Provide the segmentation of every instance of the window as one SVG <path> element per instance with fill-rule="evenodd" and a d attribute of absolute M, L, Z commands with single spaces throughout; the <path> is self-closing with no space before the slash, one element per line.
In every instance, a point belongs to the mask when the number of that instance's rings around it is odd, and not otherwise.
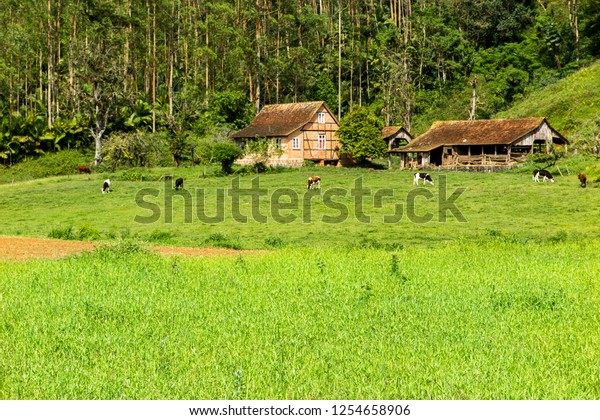
<path fill-rule="evenodd" d="M 292 149 L 298 150 L 299 148 L 300 150 L 300 139 L 298 137 L 294 137 L 293 139 L 292 137 Z"/>
<path fill-rule="evenodd" d="M 324 124 L 326 121 L 326 116 L 325 112 L 319 112 L 318 115 L 318 123 L 320 124 Z"/>
<path fill-rule="evenodd" d="M 319 133 L 318 136 L 318 149 L 322 149 L 320 150 L 326 149 L 326 134 L 322 133 Z"/>
<path fill-rule="evenodd" d="M 281 149 L 281 137 L 280 139 L 279 137 L 275 139 L 275 141 L 274 145 L 276 149 Z"/>

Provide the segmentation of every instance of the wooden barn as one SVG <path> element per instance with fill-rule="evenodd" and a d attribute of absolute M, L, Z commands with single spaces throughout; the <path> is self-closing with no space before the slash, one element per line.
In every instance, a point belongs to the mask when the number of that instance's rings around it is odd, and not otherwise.
<path fill-rule="evenodd" d="M 530 118 L 456 121 L 439 121 L 434 123 L 429 130 L 404 146 L 390 150 L 390 154 L 398 154 L 401 158 L 401 167 L 426 167 L 435 166 L 448 167 L 477 166 L 509 166 L 524 161 L 527 155 L 531 153 L 547 153 L 554 147 L 562 147 L 568 145 L 568 140 L 551 127 L 544 117 L 540 117 Z"/>
<path fill-rule="evenodd" d="M 245 150 L 253 139 L 260 138 L 266 138 L 270 140 L 273 152 L 266 163 L 270 165 L 301 166 L 305 160 L 310 160 L 320 164 L 337 164 L 339 160 L 339 144 L 336 133 L 339 127 L 339 122 L 323 101 L 267 105 L 256 116 L 249 126 L 233 134 L 232 136 L 236 144 Z M 256 162 L 257 156 L 247 155 L 236 163 L 249 165 Z"/>
<path fill-rule="evenodd" d="M 412 141 L 412 137 L 408 131 L 401 126 L 387 126 L 382 129 L 382 137 L 388 146 L 388 150 L 396 149 L 409 143 Z"/>

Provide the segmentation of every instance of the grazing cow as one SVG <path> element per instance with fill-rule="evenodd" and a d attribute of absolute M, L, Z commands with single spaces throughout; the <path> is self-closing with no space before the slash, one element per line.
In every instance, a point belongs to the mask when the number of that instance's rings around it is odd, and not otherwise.
<path fill-rule="evenodd" d="M 545 183 L 548 179 L 552 182 L 556 182 L 555 181 L 553 177 L 548 170 L 539 170 L 537 169 L 533 171 L 533 178 L 534 182 L 539 182 L 539 180 L 540 176 L 543 180 Z"/>
<path fill-rule="evenodd" d="M 585 188 L 587 183 L 587 178 L 585 174 L 583 173 L 579 173 L 578 176 L 578 178 L 580 182 L 581 187 Z"/>
<path fill-rule="evenodd" d="M 413 185 L 418 185 L 419 180 L 422 179 L 424 185 L 428 182 L 434 185 L 433 181 L 431 177 L 428 173 L 415 173 L 414 178 Z"/>
<path fill-rule="evenodd" d="M 313 177 L 309 177 L 307 183 L 307 189 L 314 189 L 312 188 L 320 189 L 320 177 L 318 176 L 311 176 Z"/>
<path fill-rule="evenodd" d="M 103 184 L 102 189 L 102 193 L 109 193 L 110 191 L 110 186 L 111 182 L 110 179 L 106 179 Z"/>
<path fill-rule="evenodd" d="M 80 174 L 84 173 L 91 174 L 91 170 L 90 170 L 89 166 L 78 166 L 78 173 Z"/>
<path fill-rule="evenodd" d="M 175 182 L 175 190 L 178 190 L 180 188 L 184 189 L 183 188 L 184 181 L 183 178 L 177 178 Z"/>

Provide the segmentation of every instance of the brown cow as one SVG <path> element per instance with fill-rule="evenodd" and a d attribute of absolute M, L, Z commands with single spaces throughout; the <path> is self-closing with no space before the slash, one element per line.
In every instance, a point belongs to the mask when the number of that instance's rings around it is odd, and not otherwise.
<path fill-rule="evenodd" d="M 320 177 L 318 176 L 311 176 L 313 177 L 309 177 L 307 183 L 307 189 L 311 189 L 313 188 L 320 189 Z"/>
<path fill-rule="evenodd" d="M 78 166 L 78 173 L 80 174 L 84 173 L 91 174 L 91 171 L 89 167 L 87 166 Z"/>
<path fill-rule="evenodd" d="M 580 182 L 581 187 L 585 188 L 586 187 L 587 179 L 586 175 L 583 173 L 579 173 L 578 176 L 578 178 Z"/>

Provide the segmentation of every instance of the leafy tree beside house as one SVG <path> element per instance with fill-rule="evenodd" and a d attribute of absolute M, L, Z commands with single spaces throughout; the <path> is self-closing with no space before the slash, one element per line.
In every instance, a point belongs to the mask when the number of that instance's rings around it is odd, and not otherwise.
<path fill-rule="evenodd" d="M 350 154 L 355 159 L 360 162 L 364 162 L 369 158 L 377 158 L 385 156 L 387 151 L 387 147 L 381 135 L 381 131 L 383 127 L 383 122 L 375 115 L 371 111 L 364 107 L 360 107 L 355 109 L 341 120 L 337 133 L 341 147 L 341 152 Z"/>
<path fill-rule="evenodd" d="M 212 157 L 213 161 L 221 164 L 222 171 L 227 174 L 231 172 L 231 168 L 235 160 L 239 158 L 243 157 L 244 153 L 240 148 L 235 145 L 231 143 L 225 142 L 218 142 L 213 145 L 212 150 Z"/>

